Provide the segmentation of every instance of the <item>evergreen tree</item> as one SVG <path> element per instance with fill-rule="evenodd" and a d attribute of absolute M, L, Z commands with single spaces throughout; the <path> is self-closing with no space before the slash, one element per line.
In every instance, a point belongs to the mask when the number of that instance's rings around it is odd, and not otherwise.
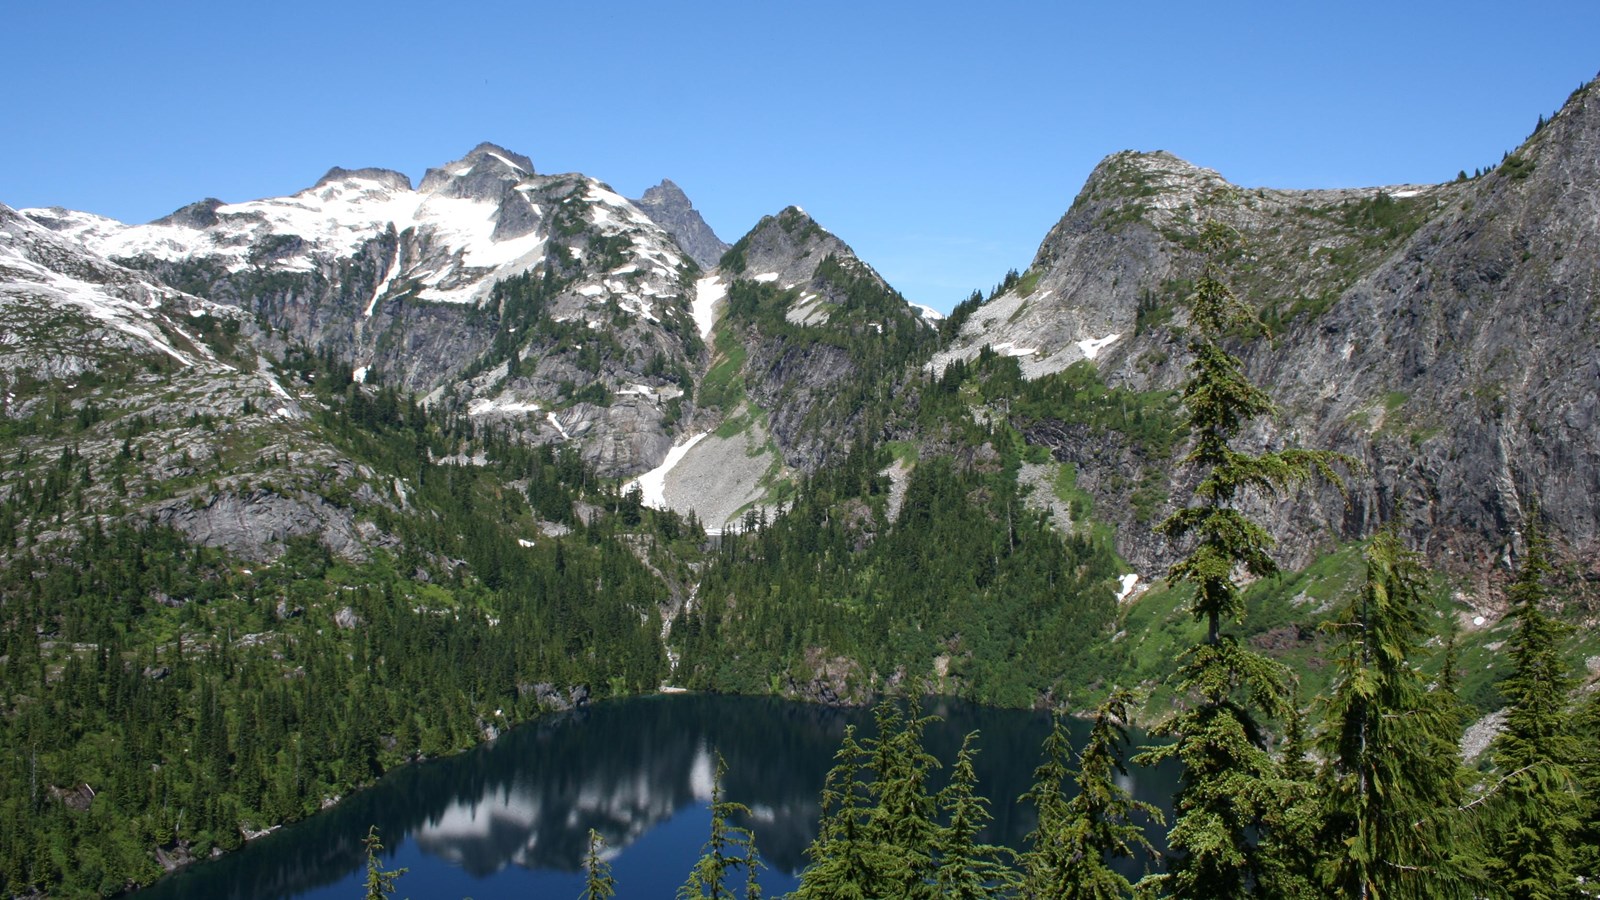
<path fill-rule="evenodd" d="M 726 769 L 724 761 L 718 753 L 712 791 L 710 835 L 685 884 L 678 889 L 677 898 L 706 898 L 710 900 L 733 900 L 738 894 L 724 883 L 729 874 L 742 868 L 748 873 L 760 864 L 755 855 L 753 835 L 748 829 L 730 824 L 729 820 L 735 815 L 750 815 L 749 809 L 742 804 L 724 800 L 722 786 Z"/>
<path fill-rule="evenodd" d="M 1582 749 L 1577 762 L 1577 770 L 1582 790 L 1581 823 L 1575 842 L 1577 849 L 1575 868 L 1587 884 L 1595 886 L 1589 896 L 1600 894 L 1600 691 L 1589 695 L 1577 716 L 1576 727 Z"/>
<path fill-rule="evenodd" d="M 1338 458 L 1324 451 L 1288 449 L 1251 455 L 1231 446 L 1247 423 L 1276 411 L 1269 397 L 1245 376 L 1242 361 L 1220 345 L 1226 333 L 1236 328 L 1257 329 L 1260 323 L 1222 280 L 1222 256 L 1232 248 L 1232 233 L 1212 222 L 1201 235 L 1209 258 L 1189 302 L 1192 363 L 1182 395 L 1194 443 L 1184 462 L 1201 472 L 1193 505 L 1172 514 L 1156 526 L 1157 532 L 1174 541 L 1192 540 L 1191 551 L 1169 569 L 1168 579 L 1193 585 L 1192 615 L 1206 623 L 1205 639 L 1186 653 L 1179 675 L 1180 688 L 1193 703 L 1158 726 L 1154 733 L 1175 738 L 1172 743 L 1148 748 L 1136 761 L 1150 765 L 1175 757 L 1185 766 L 1168 843 L 1172 851 L 1168 875 L 1154 879 L 1177 897 L 1225 898 L 1245 895 L 1259 873 L 1256 841 L 1276 800 L 1277 768 L 1256 715 L 1283 717 L 1288 711 L 1289 683 L 1285 668 L 1249 650 L 1221 630 L 1223 621 L 1240 619 L 1245 605 L 1234 573 L 1240 569 L 1258 579 L 1278 570 L 1270 554 L 1271 536 L 1237 507 L 1246 492 L 1269 497 L 1318 473 L 1337 482 L 1330 465 Z"/>
<path fill-rule="evenodd" d="M 873 804 L 864 829 L 868 841 L 881 847 L 878 857 L 889 864 L 879 870 L 875 894 L 903 898 L 934 897 L 934 848 L 938 832 L 936 799 L 930 792 L 927 780 L 940 763 L 923 747 L 924 728 L 935 717 L 918 715 L 917 710 L 892 701 L 881 703 L 876 710 L 877 737 L 868 742 L 874 777 L 867 790 Z"/>
<path fill-rule="evenodd" d="M 1573 767 L 1580 754 L 1567 705 L 1575 680 L 1561 653 L 1560 643 L 1568 629 L 1553 619 L 1541 608 L 1550 599 L 1546 581 L 1550 573 L 1547 544 L 1534 509 L 1526 516 L 1525 557 L 1509 593 L 1516 628 L 1508 643 L 1514 669 L 1499 687 L 1508 702 L 1505 728 L 1491 748 L 1495 766 L 1503 775 L 1493 787 L 1488 872 L 1509 897 L 1542 900 L 1571 896 L 1575 888 L 1575 849 L 1571 840 L 1581 826 L 1578 788 Z"/>
<path fill-rule="evenodd" d="M 590 828 L 588 840 L 588 847 L 584 862 L 585 880 L 585 890 L 579 900 L 606 900 L 615 896 L 615 882 L 609 863 L 599 855 L 604 847 L 604 840 L 596 830 Z"/>
<path fill-rule="evenodd" d="M 921 745 L 925 727 L 935 717 L 921 716 L 894 700 L 885 700 L 875 709 L 876 736 L 860 743 L 849 728 L 824 786 L 818 836 L 806 852 L 812 861 L 803 874 L 796 897 L 805 900 L 829 898 L 932 898 L 939 895 L 938 851 L 941 846 L 958 847 L 962 841 L 938 825 L 940 800 L 928 791 L 928 777 L 939 762 Z M 963 817 L 969 821 L 978 814 L 975 799 L 961 804 Z M 984 851 L 975 843 L 960 852 L 981 856 Z M 946 797 L 955 805 L 961 788 Z M 956 872 L 945 872 L 946 879 L 960 880 Z"/>
<path fill-rule="evenodd" d="M 1261 869 L 1257 894 L 1277 900 L 1313 900 L 1325 896 L 1316 884 L 1315 869 L 1319 853 L 1316 836 L 1321 824 L 1321 798 L 1315 783 L 1315 769 L 1309 759 L 1304 715 L 1297 691 L 1291 703 L 1281 748 L 1280 776 L 1277 782 L 1277 792 L 1266 820 L 1267 830 L 1261 848 Z"/>
<path fill-rule="evenodd" d="M 935 881 L 939 896 L 947 899 L 964 900 L 1008 896 L 1016 881 L 1016 874 L 1006 860 L 1010 853 L 1006 848 L 978 842 L 977 836 L 991 819 L 986 799 L 976 793 L 975 763 L 977 731 L 965 737 L 952 771 L 951 782 L 939 795 L 939 805 L 948 820 L 935 839 L 936 868 Z"/>
<path fill-rule="evenodd" d="M 1462 789 L 1456 742 L 1458 721 L 1452 698 L 1431 690 L 1415 659 L 1428 632 L 1423 618 L 1425 579 L 1415 555 L 1405 549 L 1392 526 L 1376 533 L 1367 549 L 1365 582 L 1330 628 L 1341 639 L 1336 652 L 1337 673 L 1326 703 L 1319 744 L 1327 763 L 1322 773 L 1323 817 L 1318 836 L 1320 880 L 1328 890 L 1350 897 L 1443 897 L 1471 895 L 1463 863 L 1465 834 L 1456 824 Z"/>
<path fill-rule="evenodd" d="M 1064 900 L 1112 900 L 1126 896 L 1133 886 L 1107 863 L 1113 857 L 1132 858 L 1139 850 L 1149 854 L 1154 850 L 1134 818 L 1142 815 L 1160 825 L 1164 817 L 1156 807 L 1135 799 L 1116 782 L 1116 775 L 1127 775 L 1119 750 L 1128 740 L 1124 724 L 1131 696 L 1126 690 L 1115 690 L 1097 709 L 1090 735 L 1079 757 L 1075 779 L 1078 791 L 1069 801 L 1064 795 L 1064 782 L 1069 773 L 1070 746 L 1064 721 L 1057 717 L 1044 747 L 1046 759 L 1036 771 L 1034 786 L 1024 798 L 1034 803 L 1040 821 L 1028 838 L 1030 849 L 1024 854 L 1022 896 L 1029 898 L 1060 898 Z"/>
<path fill-rule="evenodd" d="M 862 825 L 865 789 L 862 774 L 866 766 L 866 751 L 856 739 L 854 726 L 848 726 L 835 757 L 835 764 L 826 777 L 821 798 L 821 814 L 817 835 L 805 852 L 811 861 L 802 874 L 801 883 L 795 895 L 798 900 L 864 900 L 868 895 L 863 888 L 869 873 L 880 867 L 875 849 L 866 843 Z"/>
<path fill-rule="evenodd" d="M 375 826 L 370 826 L 368 835 L 362 841 L 366 855 L 365 900 L 385 900 L 393 894 L 395 882 L 409 869 L 385 870 L 381 868 L 380 858 L 383 847 Z"/>

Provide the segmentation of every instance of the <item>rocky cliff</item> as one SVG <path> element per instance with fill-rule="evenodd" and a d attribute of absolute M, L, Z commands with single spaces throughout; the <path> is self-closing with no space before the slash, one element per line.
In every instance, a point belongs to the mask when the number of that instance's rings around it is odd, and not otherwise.
<path fill-rule="evenodd" d="M 1284 413 L 1252 436 L 1258 447 L 1291 442 L 1340 450 L 1360 460 L 1347 505 L 1334 491 L 1313 492 L 1258 510 L 1270 518 L 1291 562 L 1304 562 L 1331 537 L 1365 534 L 1381 520 L 1398 514 L 1432 558 L 1447 566 L 1479 570 L 1514 546 L 1524 504 L 1537 499 L 1574 554 L 1591 557 L 1600 539 L 1600 451 L 1595 440 L 1600 361 L 1597 305 L 1600 187 L 1600 91 L 1591 84 L 1491 173 L 1453 183 L 1326 191 L 1247 190 L 1165 153 L 1119 153 L 1102 162 L 1015 285 L 972 312 L 935 367 L 974 356 L 983 345 L 1019 358 L 1024 374 L 1034 378 L 1088 359 L 1107 383 L 1139 390 L 1171 389 L 1186 377 L 1183 299 L 1202 263 L 1195 238 L 1203 222 L 1220 221 L 1240 234 L 1243 250 L 1228 263 L 1229 282 L 1266 322 L 1272 339 L 1236 343 L 1252 378 L 1269 389 Z M 1131 522 L 1127 490 L 1099 492 L 1096 511 L 1119 525 L 1119 549 L 1141 566 L 1156 568 L 1169 556 Z M 1083 465 L 1102 452 L 1077 441 L 1056 440 L 1058 455 Z M 1186 497 L 1181 471 L 1167 481 L 1171 497 Z"/>
<path fill-rule="evenodd" d="M 374 547 L 393 543 L 362 509 L 397 509 L 396 483 L 350 461 L 328 441 L 314 420 L 308 382 L 268 360 L 286 349 L 243 311 L 161 285 L 146 274 L 108 261 L 0 204 L 0 435 L 4 435 L 8 464 L 0 475 L 0 499 L 22 500 L 26 529 L 43 543 L 87 522 L 127 518 L 172 526 L 197 543 L 224 548 L 247 560 L 277 557 L 292 537 L 313 537 L 339 555 L 360 560 Z"/>
<path fill-rule="evenodd" d="M 641 198 L 633 201 L 637 207 L 672 236 L 689 256 L 703 269 L 712 269 L 730 246 L 720 239 L 694 208 L 686 194 L 671 180 L 665 179 L 659 184 L 648 189 Z"/>

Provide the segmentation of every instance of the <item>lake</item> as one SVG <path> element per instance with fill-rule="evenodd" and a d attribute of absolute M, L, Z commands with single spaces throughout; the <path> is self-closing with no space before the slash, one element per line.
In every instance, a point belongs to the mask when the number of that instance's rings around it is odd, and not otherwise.
<path fill-rule="evenodd" d="M 673 898 L 710 831 L 709 800 L 716 753 L 726 759 L 725 795 L 749 807 L 758 847 L 768 866 L 761 879 L 768 896 L 795 888 L 819 816 L 818 795 L 847 724 L 871 733 L 871 710 L 833 708 L 762 698 L 703 695 L 665 695 L 611 701 L 529 723 L 462 755 L 402 767 L 326 812 L 282 829 L 222 858 L 197 864 L 131 896 L 139 900 L 249 900 L 361 898 L 364 875 L 363 836 L 375 824 L 386 847 L 384 868 L 408 867 L 395 896 L 415 898 L 578 898 L 583 889 L 582 861 L 589 829 L 597 829 L 609 844 L 619 898 Z M 1029 788 L 1050 719 L 1043 713 L 988 708 L 937 698 L 924 705 L 943 720 L 929 727 L 925 745 L 948 767 L 967 731 L 981 731 L 976 771 L 994 817 L 988 840 L 1020 847 L 1034 823 L 1032 810 L 1014 801 Z M 1139 798 L 1166 808 L 1176 784 L 1176 769 L 1137 770 L 1125 784 Z M 1087 723 L 1073 723 L 1075 743 L 1087 734 Z"/>

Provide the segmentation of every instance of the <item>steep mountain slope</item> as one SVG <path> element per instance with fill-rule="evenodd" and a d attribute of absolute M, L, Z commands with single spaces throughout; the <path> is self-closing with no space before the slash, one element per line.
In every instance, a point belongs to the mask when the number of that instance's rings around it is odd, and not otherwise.
<path fill-rule="evenodd" d="M 695 513 L 707 526 L 718 527 L 763 501 L 770 503 L 791 490 L 794 476 L 839 461 L 855 442 L 882 440 L 883 409 L 937 335 L 920 308 L 910 305 L 842 241 L 795 206 L 763 219 L 724 254 L 719 267 L 697 285 L 697 321 L 714 346 L 710 366 L 698 387 L 695 433 L 679 444 L 666 464 L 639 481 L 649 503 Z"/>
<path fill-rule="evenodd" d="M 648 189 L 641 198 L 632 201 L 637 207 L 672 236 L 690 257 L 703 269 L 714 268 L 729 246 L 719 238 L 701 216 L 681 189 L 668 178 Z"/>
<path fill-rule="evenodd" d="M 32 511 L 12 526 L 35 533 L 66 528 L 87 519 L 134 517 L 175 528 L 197 542 L 226 549 L 248 559 L 271 559 L 292 537 L 310 535 L 343 556 L 364 559 L 369 545 L 385 538 L 370 520 L 358 523 L 352 503 L 330 503 L 329 496 L 359 497 L 382 506 L 391 486 L 332 447 L 314 427 L 304 401 L 308 385 L 281 371 L 264 355 L 284 350 L 241 311 L 159 285 L 146 275 L 104 260 L 0 205 L 0 415 L 0 429 L 15 460 L 0 477 L 0 499 L 30 499 Z"/>
<path fill-rule="evenodd" d="M 245 312 L 172 290 L 0 205 L 0 577 L 0 746 L 28 749 L 0 760 L 0 896 L 110 896 L 325 806 L 395 764 L 464 748 L 544 709 L 567 707 L 597 694 L 654 689 L 664 675 L 660 617 L 674 586 L 674 566 L 699 554 L 674 516 L 639 509 L 605 485 L 572 453 L 524 446 L 461 415 L 421 408 L 394 388 L 357 383 L 347 363 L 282 342 Z"/>
<path fill-rule="evenodd" d="M 668 233 L 602 183 L 580 175 L 537 175 L 528 158 L 485 143 L 460 160 L 429 171 L 415 190 L 399 172 L 333 169 L 311 188 L 289 197 L 231 204 L 205 200 L 149 225 L 128 227 L 100 217 L 59 210 L 27 210 L 34 220 L 125 264 L 147 270 L 167 284 L 254 312 L 273 329 L 350 362 L 357 372 L 461 408 L 535 442 L 573 442 L 607 475 L 641 471 L 661 459 L 702 349 L 692 324 L 687 297 L 695 269 Z"/>
<path fill-rule="evenodd" d="M 1140 391 L 1171 389 L 1183 380 L 1186 355 L 1181 302 L 1202 262 L 1194 240 L 1202 222 L 1219 221 L 1238 231 L 1244 247 L 1230 265 L 1230 281 L 1268 324 L 1274 339 L 1243 346 L 1250 376 L 1273 392 L 1286 416 L 1258 436 L 1263 445 L 1286 439 L 1351 453 L 1368 472 L 1351 480 L 1350 507 L 1330 492 L 1264 510 L 1295 562 L 1307 562 L 1324 528 L 1343 535 L 1362 534 L 1397 510 L 1433 559 L 1464 569 L 1482 569 L 1515 535 L 1524 502 L 1537 499 L 1574 552 L 1588 554 L 1600 538 L 1600 448 L 1596 448 L 1596 375 L 1600 374 L 1596 208 L 1600 208 L 1600 90 L 1591 84 L 1493 173 L 1451 184 L 1328 191 L 1242 189 L 1166 153 L 1113 155 L 1098 167 L 1068 212 L 1045 239 L 1028 271 L 986 304 L 963 310 L 960 334 L 934 366 L 974 357 L 983 345 L 1018 358 L 1025 376 L 1038 377 L 1088 359 L 1107 383 Z M 1093 463 L 1107 452 L 1043 423 L 1032 433 L 1078 467 L 1101 512 L 1119 527 L 1119 550 L 1148 569 L 1166 559 L 1129 514 L 1128 490 L 1113 487 Z M 1169 479 L 1168 492 L 1183 497 L 1182 484 Z"/>

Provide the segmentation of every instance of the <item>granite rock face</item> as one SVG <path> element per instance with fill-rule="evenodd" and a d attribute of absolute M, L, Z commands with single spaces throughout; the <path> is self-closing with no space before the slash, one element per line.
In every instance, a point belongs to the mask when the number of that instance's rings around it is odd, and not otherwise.
<path fill-rule="evenodd" d="M 672 235 L 682 249 L 705 271 L 715 267 L 730 246 L 717 236 L 694 207 L 685 193 L 671 180 L 665 179 L 657 185 L 647 189 L 643 196 L 633 202 L 645 215 Z"/>
<path fill-rule="evenodd" d="M 757 321 L 735 323 L 747 356 L 744 375 L 751 402 L 766 413 L 771 435 L 788 466 L 807 472 L 842 454 L 855 438 L 865 405 L 820 416 L 821 408 L 836 401 L 842 386 L 863 377 L 864 371 L 847 347 L 881 342 L 882 335 L 926 331 L 921 315 L 846 244 L 797 207 L 788 207 L 777 215 L 765 217 L 724 255 L 718 273 L 729 282 L 753 282 L 774 291 L 784 307 L 784 328 L 774 329 Z M 901 371 L 881 372 L 891 383 L 905 375 Z M 864 309 L 863 297 L 879 301 Z"/>
<path fill-rule="evenodd" d="M 361 374 L 505 427 L 534 443 L 577 441 L 582 455 L 608 475 L 632 475 L 658 464 L 672 442 L 677 421 L 692 410 L 693 376 L 705 353 L 688 309 L 695 267 L 668 232 L 599 181 L 576 174 L 538 175 L 527 157 L 485 142 L 457 161 L 429 170 L 415 190 L 405 175 L 388 170 L 332 168 L 310 188 L 289 197 L 230 204 L 202 200 L 150 225 L 134 226 L 67 210 L 28 210 L 25 215 L 64 238 L 151 276 L 150 280 L 236 307 L 260 318 L 288 339 L 333 354 Z M 517 278 L 524 284 L 510 308 L 500 284 Z"/>
<path fill-rule="evenodd" d="M 0 481 L 2 498 L 66 459 L 81 467 L 81 512 L 97 521 L 116 519 L 170 526 L 200 545 L 223 548 L 242 560 L 263 561 L 278 557 L 293 537 L 312 537 L 342 558 L 363 560 L 371 548 L 395 543 L 363 513 L 379 506 L 395 508 L 376 473 L 354 464 L 330 444 L 302 403 L 307 385 L 279 375 L 265 356 L 284 348 L 240 309 L 176 290 L 143 273 L 97 256 L 61 233 L 0 205 L 0 423 L 49 418 L 54 425 L 76 420 L 77 428 L 22 428 L 7 442 L 8 466 Z M 47 537 L 73 538 L 73 530 L 43 519 Z"/>
<path fill-rule="evenodd" d="M 1591 84 L 1491 174 L 1444 184 L 1327 191 L 1247 190 L 1165 153 L 1112 155 L 1097 168 L 1017 284 L 973 312 L 936 364 L 974 356 L 983 345 L 1018 357 L 1025 374 L 1034 378 L 1087 358 L 1108 383 L 1138 390 L 1173 389 L 1187 377 L 1184 299 L 1203 262 L 1194 239 L 1204 222 L 1219 221 L 1239 233 L 1242 251 L 1228 263 L 1228 282 L 1269 324 L 1272 340 L 1234 341 L 1250 375 L 1283 409 L 1279 420 L 1259 423 L 1245 441 L 1257 449 L 1293 444 L 1347 452 L 1362 465 L 1349 479 L 1349 501 L 1330 489 L 1304 491 L 1280 503 L 1259 503 L 1290 565 L 1305 562 L 1335 536 L 1360 536 L 1398 516 L 1432 560 L 1445 567 L 1482 571 L 1515 551 L 1524 508 L 1536 499 L 1570 554 L 1591 558 L 1600 547 L 1600 147 L 1600 90 Z M 1172 552 L 1142 538 L 1149 525 L 1133 522 L 1126 490 L 1096 490 L 1096 513 L 1116 523 L 1120 551 L 1147 572 L 1165 566 Z M 1102 453 L 1077 436 L 1040 434 L 1059 456 L 1081 464 Z M 1186 498 L 1185 472 L 1175 471 L 1166 484 L 1171 498 Z"/>

